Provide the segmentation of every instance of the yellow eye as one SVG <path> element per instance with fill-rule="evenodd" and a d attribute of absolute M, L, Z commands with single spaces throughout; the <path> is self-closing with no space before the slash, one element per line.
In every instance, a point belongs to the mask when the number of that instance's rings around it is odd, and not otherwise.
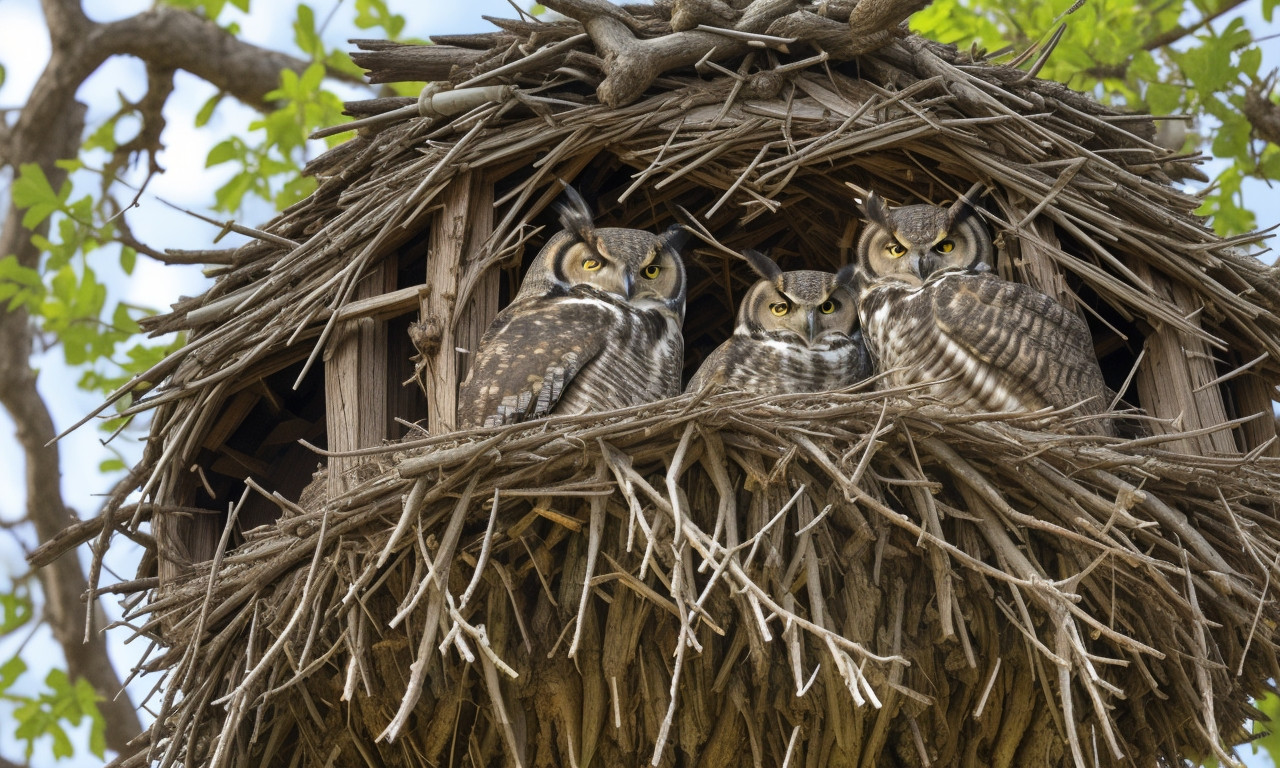
<path fill-rule="evenodd" d="M 832 300 L 828 300 L 820 306 L 820 311 L 824 314 L 830 314 L 834 312 L 836 308 L 836 304 Z"/>
<path fill-rule="evenodd" d="M 788 314 L 790 307 L 787 302 L 778 302 L 770 305 L 770 309 L 773 315 L 780 317 Z"/>
<path fill-rule="evenodd" d="M 645 278 L 650 279 L 656 279 L 662 271 L 660 266 L 656 265 L 649 265 L 643 269 L 642 273 Z"/>
<path fill-rule="evenodd" d="M 602 262 L 593 258 L 587 258 L 582 263 L 582 268 L 587 271 L 594 271 L 599 270 L 602 266 Z"/>
<path fill-rule="evenodd" d="M 950 240 L 943 240 L 936 245 L 935 248 L 938 252 L 945 254 L 952 252 L 955 247 L 955 243 Z"/>
<path fill-rule="evenodd" d="M 892 242 L 885 247 L 892 258 L 899 258 L 907 252 L 907 248 L 896 242 Z"/>

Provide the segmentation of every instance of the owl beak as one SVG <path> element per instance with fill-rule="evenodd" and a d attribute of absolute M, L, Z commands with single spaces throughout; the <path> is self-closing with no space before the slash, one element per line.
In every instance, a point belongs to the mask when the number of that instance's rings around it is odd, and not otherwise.
<path fill-rule="evenodd" d="M 808 341 L 812 344 L 816 340 L 816 336 L 818 327 L 818 319 L 816 310 L 811 309 L 807 314 L 807 323 L 806 328 Z"/>
<path fill-rule="evenodd" d="M 633 297 L 633 292 L 634 278 L 630 270 L 625 270 L 622 275 L 623 291 L 624 296 L 629 299 Z"/>
<path fill-rule="evenodd" d="M 918 257 L 917 268 L 917 273 L 922 279 L 926 279 L 940 268 L 939 260 L 930 251 Z"/>

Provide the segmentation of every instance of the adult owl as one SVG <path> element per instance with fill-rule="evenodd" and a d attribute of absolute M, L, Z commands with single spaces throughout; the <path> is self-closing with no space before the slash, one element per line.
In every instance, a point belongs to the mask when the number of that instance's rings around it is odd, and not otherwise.
<path fill-rule="evenodd" d="M 1025 284 L 1004 281 L 992 273 L 995 247 L 966 197 L 949 207 L 914 205 L 891 209 L 874 192 L 860 205 L 867 222 L 856 251 L 860 282 L 859 309 L 867 345 L 887 387 L 935 382 L 925 390 L 929 395 L 956 407 L 975 412 L 1028 412 L 1044 408 L 1071 409 L 1078 415 L 1097 415 L 1107 410 L 1110 399 L 1086 324 L 1071 311 Z M 1109 420 L 1091 419 L 1081 422 L 1080 432 L 1110 433 Z"/>
<path fill-rule="evenodd" d="M 697 392 L 708 388 L 741 390 L 757 394 L 815 392 L 848 387 L 870 376 L 871 366 L 859 326 L 856 297 L 853 289 L 854 267 L 850 264 L 835 274 L 808 270 L 783 272 L 771 258 L 748 249 L 744 258 L 761 279 L 753 285 L 741 301 L 733 334 L 707 357 L 689 383 L 686 391 Z"/>
<path fill-rule="evenodd" d="M 534 260 L 515 298 L 496 318 L 482 338 L 459 394 L 457 420 L 459 428 L 509 424 L 556 414 L 579 414 L 637 405 L 678 394 L 683 360 L 682 326 L 685 302 L 685 270 L 678 251 L 687 237 L 683 228 L 676 225 L 659 235 L 636 229 L 595 227 L 590 207 L 576 191 L 566 186 L 564 200 L 556 205 L 564 229 L 553 236 Z"/>

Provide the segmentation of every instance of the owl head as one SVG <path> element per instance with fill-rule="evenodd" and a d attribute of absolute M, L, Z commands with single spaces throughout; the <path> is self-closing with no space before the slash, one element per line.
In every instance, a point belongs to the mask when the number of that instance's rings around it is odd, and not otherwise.
<path fill-rule="evenodd" d="M 787 333 L 797 335 L 806 345 L 815 345 L 832 334 L 851 335 L 858 325 L 857 302 L 853 287 L 854 265 L 847 265 L 835 273 L 806 270 L 783 272 L 775 262 L 764 254 L 748 249 L 742 253 L 750 266 L 762 279 L 755 283 L 741 302 L 737 320 L 738 328 L 748 332 Z"/>
<path fill-rule="evenodd" d="M 626 228 L 596 228 L 590 207 L 576 190 L 566 184 L 563 199 L 556 204 L 563 230 L 552 237 L 535 258 L 528 271 L 517 298 L 544 293 L 554 285 L 563 288 L 584 285 L 615 295 L 641 307 L 661 305 L 683 318 L 685 298 L 685 269 L 679 252 L 689 236 L 683 226 L 674 225 L 658 235 L 642 230 Z"/>
<path fill-rule="evenodd" d="M 859 207 L 867 221 L 857 247 L 857 264 L 865 277 L 876 278 L 891 276 L 923 280 L 940 271 L 951 269 L 986 271 L 994 268 L 994 248 L 990 235 L 974 213 L 969 193 L 948 207 L 929 205 L 914 205 L 890 208 L 878 194 L 871 192 Z"/>

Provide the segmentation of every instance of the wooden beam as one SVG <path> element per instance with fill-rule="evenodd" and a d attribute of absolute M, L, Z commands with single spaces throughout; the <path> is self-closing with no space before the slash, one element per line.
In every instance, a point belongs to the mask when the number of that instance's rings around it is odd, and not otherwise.
<path fill-rule="evenodd" d="M 388 343 L 386 322 L 366 316 L 340 323 L 325 351 L 325 392 L 327 443 L 330 451 L 346 451 L 375 446 L 387 438 L 388 406 Z M 354 300 L 368 299 L 395 291 L 396 257 L 388 257 L 371 269 L 356 286 Z M 340 495 L 359 481 L 356 470 L 362 462 L 362 457 L 331 457 L 329 461 L 328 490 L 330 497 Z"/>
<path fill-rule="evenodd" d="M 1194 430 L 1226 422 L 1228 418 L 1219 385 L 1210 385 L 1218 376 L 1211 347 L 1204 341 L 1187 335 L 1167 326 L 1153 328 L 1146 340 L 1146 356 L 1136 376 L 1136 382 L 1142 407 L 1153 416 L 1172 420 L 1184 430 Z M 1156 298 L 1169 301 L 1188 317 L 1199 308 L 1193 293 L 1185 287 L 1154 271 L 1143 261 L 1135 260 L 1129 264 L 1137 277 L 1151 287 Z M 1170 449 L 1199 455 L 1239 453 L 1231 431 L 1225 429 L 1197 437 L 1168 443 Z"/>
<path fill-rule="evenodd" d="M 1239 417 L 1260 413 L 1264 413 L 1268 416 L 1244 423 L 1238 428 L 1244 451 L 1249 452 L 1274 440 L 1277 436 L 1277 424 L 1274 415 L 1276 388 L 1262 377 L 1251 373 L 1246 373 L 1230 380 L 1227 384 L 1234 397 Z M 1280 443 L 1273 442 L 1260 454 L 1269 457 L 1280 457 Z"/>
<path fill-rule="evenodd" d="M 493 189 L 489 178 L 467 171 L 456 178 L 442 196 L 444 204 L 433 225 L 426 264 L 426 286 L 421 295 L 420 321 L 426 341 L 419 344 L 424 363 L 423 376 L 428 404 L 428 429 L 433 435 L 455 430 L 458 386 L 465 377 L 470 351 L 476 349 L 483 334 L 498 312 L 499 273 L 496 269 L 479 272 L 487 251 L 486 242 L 493 228 Z M 469 283 L 474 284 L 466 306 L 457 308 L 460 287 Z"/>

